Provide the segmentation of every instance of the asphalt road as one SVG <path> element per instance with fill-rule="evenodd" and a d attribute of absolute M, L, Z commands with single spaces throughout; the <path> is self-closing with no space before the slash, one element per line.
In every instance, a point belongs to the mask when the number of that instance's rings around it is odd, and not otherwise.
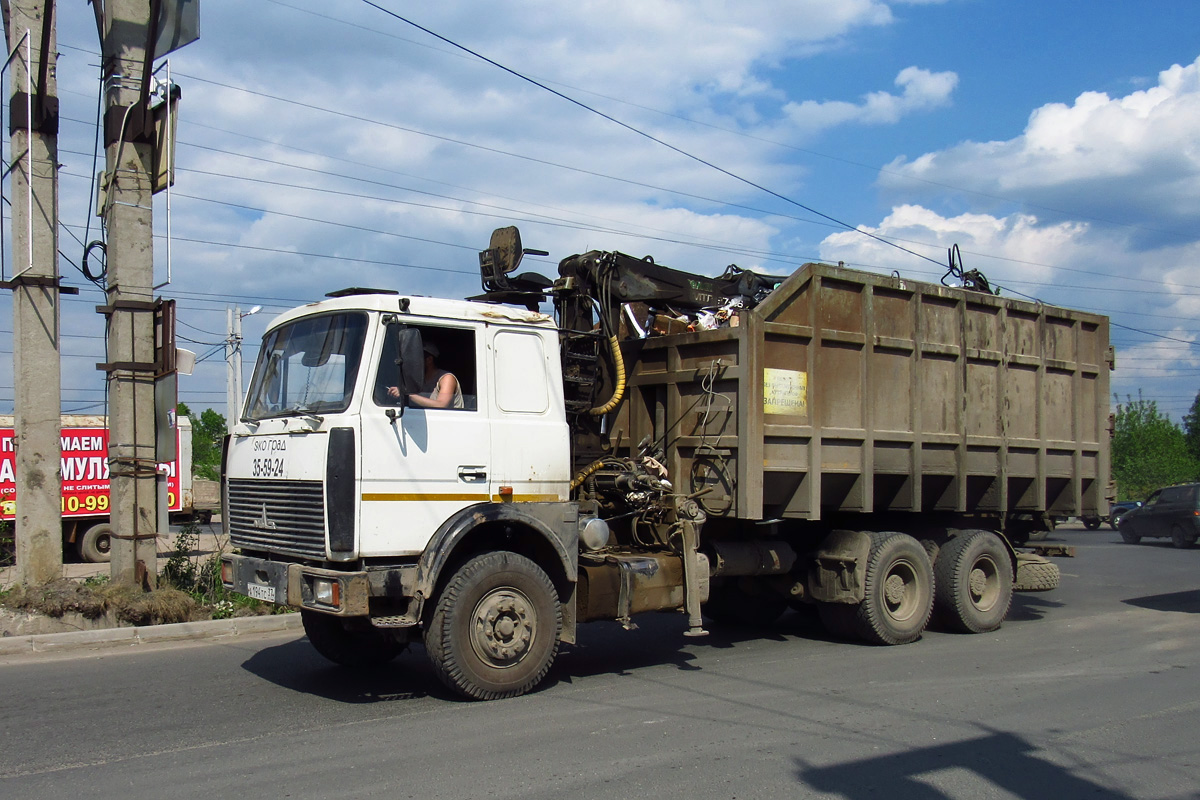
<path fill-rule="evenodd" d="M 1097 532 L 1059 531 L 1051 539 L 1079 546 L 1077 559 L 1059 559 L 1064 585 L 1052 593 L 1019 595 L 1002 630 L 979 637 L 931 631 L 913 645 L 885 649 L 830 641 L 812 617 L 793 613 L 766 636 L 718 630 L 704 640 L 684 639 L 682 616 L 654 614 L 632 633 L 609 624 L 584 626 L 581 645 L 565 650 L 543 689 L 524 698 L 484 704 L 459 701 L 440 689 L 418 646 L 384 670 L 353 673 L 328 665 L 294 634 L 67 656 L 9 658 L 0 665 L 0 797 L 161 797 L 684 798 L 805 797 L 896 800 L 946 798 L 1200 798 L 1200 549 L 1178 552 L 1164 542 L 1128 546 L 1106 527 Z"/>

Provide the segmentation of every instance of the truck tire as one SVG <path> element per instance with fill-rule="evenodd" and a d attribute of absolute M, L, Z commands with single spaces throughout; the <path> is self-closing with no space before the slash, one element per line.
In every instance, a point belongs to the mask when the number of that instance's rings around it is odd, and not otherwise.
<path fill-rule="evenodd" d="M 88 528 L 77 538 L 76 543 L 77 554 L 82 561 L 93 563 L 103 563 L 111 561 L 111 553 L 113 529 L 108 523 L 99 523 Z"/>
<path fill-rule="evenodd" d="M 317 652 L 333 663 L 352 668 L 380 666 L 390 662 L 406 649 L 407 645 L 382 631 L 371 628 L 360 630 L 347 629 L 342 618 L 302 608 L 300 613 L 306 636 Z"/>
<path fill-rule="evenodd" d="M 1061 573 L 1057 565 L 1043 558 L 1027 554 L 1019 554 L 1014 590 L 1028 592 L 1053 590 L 1058 587 L 1061 579 Z"/>
<path fill-rule="evenodd" d="M 1101 525 L 1103 520 L 1097 516 L 1084 516 L 1082 519 L 1084 525 L 1087 530 L 1097 530 Z"/>
<path fill-rule="evenodd" d="M 912 536 L 896 532 L 871 532 L 871 545 L 866 568 L 863 602 L 855 607 L 854 626 L 859 637 L 870 643 L 885 645 L 905 644 L 917 640 L 927 625 L 932 611 L 934 592 L 934 575 L 927 551 Z"/>
<path fill-rule="evenodd" d="M 788 609 L 788 598 L 764 590 L 759 592 L 747 590 L 735 579 L 720 585 L 712 587 L 708 601 L 702 606 L 702 612 L 716 622 L 734 626 L 754 628 L 766 628 L 776 622 Z"/>
<path fill-rule="evenodd" d="M 562 609 L 557 591 L 544 571 L 530 559 L 509 551 L 493 551 L 476 556 L 458 568 L 441 591 L 425 632 L 425 646 L 436 673 L 446 686 L 471 699 L 488 700 L 518 696 L 532 690 L 545 678 L 557 654 L 562 626 Z"/>
<path fill-rule="evenodd" d="M 1171 539 L 1175 548 L 1182 549 L 1187 549 L 1191 548 L 1196 544 L 1197 538 L 1197 533 L 1188 533 L 1181 525 L 1177 524 L 1172 528 L 1171 535 Z"/>
<path fill-rule="evenodd" d="M 1013 574 L 1012 561 L 1006 548 L 996 535 L 986 531 L 964 531 L 942 547 L 934 564 L 935 605 L 943 622 L 955 630 L 972 633 L 982 633 L 999 629 L 1007 614 L 1013 597 Z"/>

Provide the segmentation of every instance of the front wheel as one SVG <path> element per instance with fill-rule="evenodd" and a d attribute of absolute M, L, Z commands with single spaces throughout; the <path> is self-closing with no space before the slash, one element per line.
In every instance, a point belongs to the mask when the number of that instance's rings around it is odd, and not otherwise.
<path fill-rule="evenodd" d="M 557 591 L 544 571 L 529 558 L 507 551 L 494 551 L 471 558 L 453 574 L 441 592 L 425 633 L 425 645 L 437 675 L 448 687 L 469 698 L 487 700 L 514 697 L 532 690 L 547 674 L 557 654 L 562 625 L 562 611 Z"/>
<path fill-rule="evenodd" d="M 864 599 L 854 614 L 855 628 L 861 638 L 871 643 L 889 645 L 904 644 L 916 640 L 927 625 L 932 611 L 934 592 L 934 576 L 928 554 L 919 542 L 909 535 L 895 532 L 872 532 L 864 586 Z"/>
<path fill-rule="evenodd" d="M 999 629 L 1007 614 L 1013 597 L 1013 567 L 1008 551 L 998 537 L 987 531 L 962 532 L 941 548 L 935 563 L 935 603 L 942 618 L 950 626 L 963 632 L 980 633 Z"/>
<path fill-rule="evenodd" d="M 301 608 L 301 618 L 306 635 L 312 645 L 322 656 L 339 665 L 355 668 L 381 666 L 391 661 L 404 651 L 408 644 L 396 640 L 393 636 L 374 628 L 364 621 L 362 630 L 348 629 L 342 618 Z"/>

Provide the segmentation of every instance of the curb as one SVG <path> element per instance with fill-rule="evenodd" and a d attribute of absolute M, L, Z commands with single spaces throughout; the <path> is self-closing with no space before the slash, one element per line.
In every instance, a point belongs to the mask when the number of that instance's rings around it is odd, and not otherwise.
<path fill-rule="evenodd" d="M 195 641 L 302 629 L 300 614 L 295 613 L 137 627 L 130 627 L 48 634 L 10 636 L 0 638 L 0 656 L 24 655 L 40 653 L 54 653 L 85 649 L 96 649 L 184 641 Z"/>

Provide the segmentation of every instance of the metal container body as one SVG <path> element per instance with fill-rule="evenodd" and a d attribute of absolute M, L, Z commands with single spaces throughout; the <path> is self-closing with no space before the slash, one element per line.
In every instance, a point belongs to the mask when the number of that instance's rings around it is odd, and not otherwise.
<path fill-rule="evenodd" d="M 609 431 L 623 449 L 649 436 L 663 447 L 675 488 L 696 494 L 710 516 L 748 520 L 821 518 L 836 512 L 1084 515 L 1106 513 L 1109 476 L 1108 395 L 1112 358 L 1107 317 L 937 285 L 818 264 L 806 264 L 753 310 L 740 313 L 735 327 L 643 339 L 626 344 L 629 393 Z"/>

